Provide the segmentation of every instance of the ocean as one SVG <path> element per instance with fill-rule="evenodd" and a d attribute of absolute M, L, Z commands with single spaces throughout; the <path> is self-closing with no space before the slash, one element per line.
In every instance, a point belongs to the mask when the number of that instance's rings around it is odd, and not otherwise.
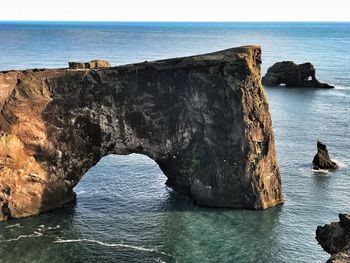
<path fill-rule="evenodd" d="M 56 211 L 38 216 L 0 223 L 0 262 L 204 262 L 325 262 L 329 256 L 317 243 L 315 236 L 316 227 L 337 220 L 338 212 L 350 212 L 350 126 L 350 23 L 186 23 L 100 22 L 0 22 L 0 70 L 67 67 L 67 61 L 86 61 L 97 58 L 109 60 L 113 66 L 124 64 L 197 54 L 249 44 L 261 44 L 263 53 L 262 73 L 266 73 L 267 68 L 277 61 L 290 60 L 300 63 L 308 61 L 314 63 L 318 80 L 335 85 L 335 89 L 327 90 L 274 87 L 265 87 L 270 107 L 275 135 L 277 156 L 281 170 L 285 205 L 261 211 L 205 208 L 197 206 L 188 198 L 180 195 L 165 186 L 166 178 L 155 162 L 146 156 L 134 154 L 126 156 L 109 155 L 105 157 L 85 175 L 76 187 L 77 203 Z M 315 153 L 317 138 L 326 143 L 330 154 L 341 166 L 337 171 L 322 173 L 313 171 L 311 162 Z"/>

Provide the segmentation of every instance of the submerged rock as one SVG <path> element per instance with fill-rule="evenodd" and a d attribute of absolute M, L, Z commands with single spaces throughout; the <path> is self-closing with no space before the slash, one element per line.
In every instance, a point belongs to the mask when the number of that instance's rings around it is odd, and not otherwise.
<path fill-rule="evenodd" d="M 317 153 L 314 157 L 313 161 L 314 167 L 314 169 L 318 170 L 319 169 L 336 169 L 338 168 L 338 164 L 330 159 L 328 152 L 328 151 L 325 144 L 319 141 L 317 141 Z"/>
<path fill-rule="evenodd" d="M 89 62 L 68 62 L 70 70 L 71 69 L 85 69 L 102 68 L 110 68 L 111 66 L 109 62 L 105 60 L 93 60 Z"/>
<path fill-rule="evenodd" d="M 167 184 L 180 193 L 191 196 L 197 204 L 209 206 L 256 209 L 263 209 L 283 203 L 280 171 L 277 163 L 271 119 L 265 94 L 260 79 L 261 49 L 257 46 L 247 46 L 208 54 L 108 68 L 84 69 L 53 69 L 38 71 L 17 71 L 0 73 L 0 170 L 0 207 L 0 219 L 29 216 L 57 208 L 75 199 L 73 188 L 85 173 L 105 155 L 139 153 L 144 154 L 156 161 L 168 179 Z"/>
<path fill-rule="evenodd" d="M 298 65 L 291 61 L 284 61 L 282 62 L 278 62 L 274 64 L 274 65 L 270 67 L 265 75 L 262 79 L 262 84 L 269 86 L 277 86 L 281 84 L 286 84 L 284 85 L 292 87 L 327 88 L 333 88 L 335 87 L 324 83 L 320 83 L 315 76 L 315 69 L 313 65 L 309 62 Z"/>
<path fill-rule="evenodd" d="M 339 214 L 340 222 L 332 222 L 331 224 L 327 224 L 323 226 L 318 226 L 316 232 L 316 238 L 317 240 L 324 250 L 332 255 L 330 259 L 327 262 L 341 263 L 346 262 L 350 262 L 350 226 L 349 222 L 350 214 Z M 344 217 L 345 218 L 345 225 L 344 222 Z"/>

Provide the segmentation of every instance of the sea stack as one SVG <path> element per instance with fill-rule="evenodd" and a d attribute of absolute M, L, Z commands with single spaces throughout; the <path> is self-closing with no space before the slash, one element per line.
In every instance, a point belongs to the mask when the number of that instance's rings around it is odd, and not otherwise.
<path fill-rule="evenodd" d="M 332 255 L 330 259 L 326 262 L 331 263 L 346 263 L 350 262 L 350 214 L 339 214 L 339 222 L 332 222 L 331 224 L 327 224 L 323 226 L 318 226 L 316 232 L 316 238 L 317 240 L 324 250 Z"/>
<path fill-rule="evenodd" d="M 155 160 L 167 178 L 167 184 L 180 193 L 190 196 L 197 204 L 205 206 L 256 209 L 264 209 L 283 203 L 280 172 L 276 157 L 273 129 L 267 101 L 260 79 L 261 49 L 257 46 L 245 46 L 208 54 L 107 68 L 50 69 L 42 70 L 13 71 L 0 73 L 0 131 L 0 170 L 1 220 L 28 216 L 58 208 L 76 198 L 73 188 L 85 173 L 103 157 L 109 154 L 124 154 L 137 153 L 144 154 Z"/>
<path fill-rule="evenodd" d="M 269 68 L 262 80 L 263 85 L 272 86 L 278 86 L 284 84 L 289 87 L 315 88 L 334 88 L 334 86 L 329 85 L 325 83 L 321 83 L 316 79 L 315 74 L 315 69 L 313 65 L 309 62 L 298 65 L 291 61 L 285 61 L 281 62 L 278 62 Z"/>
<path fill-rule="evenodd" d="M 330 159 L 327 148 L 325 144 L 318 140 L 317 143 L 317 153 L 314 157 L 313 161 L 314 169 L 318 170 L 321 169 L 336 169 L 338 168 L 338 164 Z"/>

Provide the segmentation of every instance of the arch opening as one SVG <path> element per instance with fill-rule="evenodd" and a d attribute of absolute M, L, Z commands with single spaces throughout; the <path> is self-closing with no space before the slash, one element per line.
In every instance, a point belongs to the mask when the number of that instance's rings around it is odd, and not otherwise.
<path fill-rule="evenodd" d="M 91 212 L 102 216 L 107 214 L 110 215 L 116 214 L 115 209 L 120 213 L 130 213 L 130 209 L 136 209 L 140 212 L 145 211 L 162 211 L 169 208 L 169 204 L 175 204 L 180 205 L 184 202 L 188 202 L 193 203 L 189 199 L 176 193 L 172 188 L 166 185 L 167 178 L 156 162 L 146 155 L 133 153 L 126 155 L 109 154 L 104 157 L 94 166 L 86 172 L 79 182 L 73 189 L 77 195 L 77 204 L 87 213 Z"/>

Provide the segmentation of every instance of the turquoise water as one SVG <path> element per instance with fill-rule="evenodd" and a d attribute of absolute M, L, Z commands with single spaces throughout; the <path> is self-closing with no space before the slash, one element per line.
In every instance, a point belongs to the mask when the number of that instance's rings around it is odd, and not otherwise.
<path fill-rule="evenodd" d="M 202 208 L 195 205 L 187 198 L 175 193 L 164 185 L 166 179 L 154 161 L 145 156 L 133 154 L 128 156 L 108 155 L 88 172 L 76 188 L 78 196 L 77 204 L 51 213 L 29 218 L 0 223 L 0 262 L 7 262 L 324 262 L 328 257 L 314 239 L 316 226 L 336 219 L 339 212 L 349 211 L 350 195 L 350 175 L 349 160 L 350 138 L 349 134 L 350 112 L 350 23 L 161 23 L 12 23 L 0 22 L 0 70 L 16 68 L 21 69 L 36 67 L 65 67 L 67 61 L 100 58 L 109 60 L 114 65 L 201 53 L 247 44 L 260 44 L 263 49 L 263 72 L 274 62 L 282 60 L 293 60 L 298 63 L 310 61 L 315 65 L 319 79 L 337 86 L 334 90 L 292 89 L 266 87 L 275 133 L 278 158 L 282 173 L 283 189 L 286 201 L 284 205 L 263 211 L 252 211 Z M 313 173 L 311 162 L 316 150 L 317 138 L 327 143 L 331 156 L 339 162 L 341 167 L 338 171 L 326 173 Z"/>

